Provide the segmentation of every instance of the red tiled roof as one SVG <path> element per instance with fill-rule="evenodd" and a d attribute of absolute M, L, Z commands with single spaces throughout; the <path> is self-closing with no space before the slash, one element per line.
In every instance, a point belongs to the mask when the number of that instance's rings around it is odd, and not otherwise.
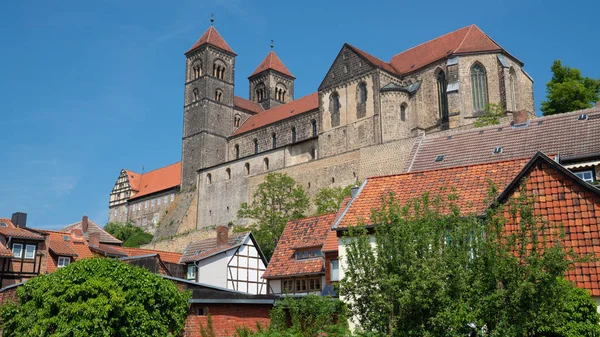
<path fill-rule="evenodd" d="M 39 235 L 18 227 L 0 227 L 0 235 L 7 237 L 21 238 L 24 239 L 43 240 L 43 237 Z M 2 219 L 0 222 L 6 222 Z"/>
<path fill-rule="evenodd" d="M 217 245 L 217 238 L 210 238 L 193 242 L 188 245 L 182 255 L 180 263 L 184 263 L 202 260 L 216 254 L 236 248 L 242 245 L 250 234 L 249 231 L 245 233 L 240 233 L 229 236 L 226 244 Z"/>
<path fill-rule="evenodd" d="M 471 25 L 449 33 L 407 50 L 394 56 L 391 60 L 390 64 L 398 74 L 407 74 L 431 63 L 449 56 L 455 54 L 479 52 L 494 52 L 504 50 L 475 25 Z"/>
<path fill-rule="evenodd" d="M 249 78 L 266 70 L 271 69 L 290 77 L 295 78 L 272 49 L 265 58 L 254 71 L 249 77 Z"/>
<path fill-rule="evenodd" d="M 47 236 L 46 237 L 46 242 L 49 249 L 55 255 L 47 254 L 46 272 L 49 273 L 54 271 L 58 268 L 57 263 L 58 256 L 67 256 L 76 261 L 86 258 L 91 258 L 94 256 L 83 237 L 76 238 L 73 234 L 66 232 L 54 231 L 38 229 L 32 229 Z M 68 241 L 64 240 L 64 236 L 68 236 Z"/>
<path fill-rule="evenodd" d="M 142 174 L 138 180 L 138 192 L 128 200 L 133 200 L 150 194 L 176 187 L 181 184 L 181 161 L 167 166 Z"/>
<path fill-rule="evenodd" d="M 155 250 L 137 248 L 127 247 L 123 247 L 128 256 L 137 256 L 154 254 L 158 254 L 163 262 L 175 264 L 179 264 L 180 258 L 181 260 L 182 254 L 180 253 L 170 252 Z"/>
<path fill-rule="evenodd" d="M 328 232 L 332 232 L 331 227 L 336 213 L 329 214 L 311 217 L 288 222 L 273 254 L 263 278 L 269 279 L 297 275 L 304 275 L 324 273 L 324 265 L 323 258 L 314 258 L 303 260 L 295 260 L 295 249 L 308 247 L 323 246 Z"/>
<path fill-rule="evenodd" d="M 323 244 L 322 252 L 337 252 L 338 250 L 338 240 L 336 231 L 330 229 L 327 233 L 324 245 Z"/>
<path fill-rule="evenodd" d="M 492 180 L 500 190 L 504 189 L 524 166 L 528 160 L 525 159 L 513 160 L 427 171 L 368 178 L 363 188 L 341 216 L 337 228 L 342 229 L 356 225 L 362 220 L 367 225 L 372 225 L 371 214 L 372 209 L 380 207 L 383 198 L 394 192 L 397 201 L 403 204 L 412 199 L 422 196 L 425 192 L 429 192 L 433 196 L 438 195 L 443 198 L 447 198 L 449 194 L 455 194 L 459 198 L 453 202 L 460 207 L 462 213 L 466 214 L 483 212 L 488 205 L 484 202 L 487 197 L 488 179 Z"/>
<path fill-rule="evenodd" d="M 396 71 L 389 63 L 383 61 L 376 57 L 371 55 L 364 51 L 349 44 L 345 45 L 360 55 L 374 65 L 391 73 L 395 75 Z"/>
<path fill-rule="evenodd" d="M 593 154 L 600 154 L 600 108 L 596 107 L 588 109 L 529 120 L 529 126 L 514 128 L 508 124 L 473 129 L 452 134 L 450 140 L 447 135 L 441 136 L 424 137 L 421 142 L 417 141 L 412 151 L 413 155 L 411 171 L 419 171 L 517 158 L 531 157 L 538 151 L 550 154 L 560 154 L 560 158 L 577 157 Z M 578 116 L 583 113 L 588 114 L 588 120 L 578 120 Z M 494 147 L 503 147 L 501 154 L 493 154 Z M 444 161 L 434 162 L 437 155 L 444 155 Z"/>
<path fill-rule="evenodd" d="M 6 247 L 1 241 L 0 243 L 0 257 L 9 257 L 9 258 L 14 256 L 14 255 L 10 249 L 6 248 Z"/>
<path fill-rule="evenodd" d="M 139 185 L 140 174 L 137 173 L 129 170 L 125 170 L 127 177 L 129 181 L 130 186 L 133 191 L 138 191 Z"/>
<path fill-rule="evenodd" d="M 91 245 L 89 246 L 91 250 L 99 252 L 105 255 L 114 256 L 127 256 L 127 254 L 123 247 L 119 245 L 105 244 L 101 243 L 97 246 L 93 246 Z"/>
<path fill-rule="evenodd" d="M 62 232 L 73 233 L 73 230 L 78 229 L 82 231 L 84 237 L 88 240 L 90 234 L 98 233 L 99 241 L 101 243 L 106 243 L 121 244 L 122 242 L 114 237 L 94 222 L 88 219 L 88 227 L 87 231 L 83 231 L 82 221 L 77 222 L 69 225 L 65 227 L 60 230 Z"/>
<path fill-rule="evenodd" d="M 200 38 L 186 53 L 188 53 L 202 46 L 202 45 L 209 44 L 225 51 L 231 53 L 235 55 L 235 53 L 220 35 L 214 26 L 210 26 L 209 28 Z"/>
<path fill-rule="evenodd" d="M 263 111 L 265 111 L 264 110 L 260 104 L 246 99 L 238 96 L 234 96 L 233 103 L 234 101 L 234 107 L 251 112 L 255 113 L 259 113 Z"/>
<path fill-rule="evenodd" d="M 299 115 L 306 112 L 318 109 L 318 93 L 314 93 L 288 103 L 266 110 L 250 117 L 234 132 L 234 136 L 239 135 L 282 120 Z"/>

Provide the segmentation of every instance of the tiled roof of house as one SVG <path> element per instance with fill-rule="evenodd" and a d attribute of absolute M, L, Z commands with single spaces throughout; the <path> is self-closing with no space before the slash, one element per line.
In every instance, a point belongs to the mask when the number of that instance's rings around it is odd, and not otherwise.
<path fill-rule="evenodd" d="M 314 93 L 293 101 L 261 112 L 254 115 L 249 118 L 235 131 L 234 136 L 242 134 L 262 127 L 285 119 L 299 115 L 303 113 L 318 109 L 318 93 Z"/>
<path fill-rule="evenodd" d="M 263 111 L 265 111 L 264 110 L 260 104 L 246 99 L 238 96 L 234 96 L 233 102 L 235 107 L 240 109 L 254 113 L 259 113 Z"/>
<path fill-rule="evenodd" d="M 0 244 L 0 257 L 13 257 L 13 255 L 12 251 L 5 246 L 1 241 Z"/>
<path fill-rule="evenodd" d="M 81 230 L 84 236 L 88 241 L 90 234 L 98 233 L 99 242 L 104 243 L 121 244 L 122 242 L 114 237 L 94 222 L 88 219 L 88 227 L 87 231 L 83 231 L 82 221 L 77 222 L 64 227 L 59 231 L 64 232 L 73 233 L 74 230 Z"/>
<path fill-rule="evenodd" d="M 145 173 L 140 176 L 137 187 L 138 193 L 131 197 L 130 200 L 134 200 L 147 195 L 173 188 L 179 186 L 181 183 L 181 161 L 173 164 L 154 170 Z"/>
<path fill-rule="evenodd" d="M 125 170 L 130 186 L 133 191 L 138 191 L 139 185 L 139 180 L 141 175 L 135 172 L 129 170 Z"/>
<path fill-rule="evenodd" d="M 390 64 L 395 70 L 397 74 L 404 74 L 412 72 L 429 64 L 452 55 L 477 52 L 493 52 L 502 51 L 503 49 L 475 25 L 471 25 L 439 37 L 414 47 L 396 55 L 391 59 Z"/>
<path fill-rule="evenodd" d="M 206 44 L 209 44 L 232 54 L 236 55 L 235 53 L 229 46 L 217 31 L 214 26 L 210 26 L 208 29 L 200 38 L 186 53 L 188 53 Z"/>
<path fill-rule="evenodd" d="M 26 239 L 43 240 L 43 237 L 37 234 L 21 228 L 15 226 L 10 219 L 6 218 L 0 218 L 0 222 L 6 224 L 8 227 L 0 227 L 0 235 L 7 237 L 12 237 Z"/>
<path fill-rule="evenodd" d="M 249 77 L 249 78 L 260 73 L 269 69 L 271 69 L 290 77 L 295 78 L 292 74 L 283 63 L 277 55 L 272 49 L 265 58 L 254 71 Z"/>
<path fill-rule="evenodd" d="M 336 221 L 335 225 L 336 229 L 344 229 L 358 224 L 362 221 L 366 225 L 372 225 L 371 214 L 372 209 L 376 209 L 381 206 L 382 199 L 393 193 L 396 199 L 403 204 L 412 199 L 420 197 L 428 191 L 432 197 L 436 195 L 446 199 L 451 193 L 458 197 L 454 202 L 461 210 L 463 214 L 475 213 L 480 214 L 489 205 L 484 202 L 487 197 L 488 179 L 494 182 L 500 190 L 504 189 L 523 167 L 527 163 L 527 159 L 512 160 L 426 171 L 369 178 L 365 180 L 357 196 L 349 204 Z"/>
<path fill-rule="evenodd" d="M 46 241 L 48 249 L 54 254 L 47 254 L 46 272 L 50 273 L 57 269 L 58 256 L 66 256 L 71 258 L 76 261 L 86 258 L 95 257 L 89 248 L 84 237 L 77 237 L 70 233 L 66 232 L 37 229 L 31 229 L 37 232 L 46 235 Z"/>
<path fill-rule="evenodd" d="M 288 222 L 273 254 L 266 271 L 262 277 L 267 279 L 278 278 L 296 275 L 304 275 L 325 273 L 323 258 L 311 258 L 304 260 L 296 260 L 295 255 L 295 250 L 310 247 L 322 247 L 325 242 L 327 234 L 330 230 L 336 214 L 333 213 L 324 215 L 310 217 L 302 219 L 294 220 Z"/>
<path fill-rule="evenodd" d="M 182 255 L 179 263 L 185 263 L 202 260 L 212 256 L 241 246 L 246 240 L 246 239 L 251 233 L 248 232 L 244 233 L 240 233 L 229 235 L 227 243 L 225 244 L 217 245 L 217 238 L 210 238 L 193 242 L 188 245 Z"/>
<path fill-rule="evenodd" d="M 139 256 L 153 254 L 158 254 L 160 258 L 163 262 L 175 264 L 179 264 L 180 258 L 181 260 L 182 255 L 181 253 L 169 252 L 156 250 L 136 248 L 128 247 L 123 247 L 128 256 Z"/>
<path fill-rule="evenodd" d="M 89 244 L 89 246 L 91 250 L 99 253 L 108 257 L 112 257 L 113 256 L 117 257 L 128 256 L 127 252 L 126 252 L 122 246 L 118 245 L 100 243 L 96 246 L 91 244 Z"/>
<path fill-rule="evenodd" d="M 409 171 L 419 171 L 517 158 L 531 157 L 538 151 L 550 154 L 559 154 L 561 158 L 581 156 L 600 153 L 600 108 L 594 108 L 550 116 L 530 120 L 525 127 L 514 127 L 508 124 L 473 129 L 444 136 L 424 137 L 421 142 L 416 142 L 412 151 L 413 161 Z M 495 147 L 502 147 L 502 152 L 498 154 L 493 153 Z M 443 161 L 435 162 L 436 156 L 444 155 Z M 580 114 L 587 114 L 587 119 L 579 120 Z"/>

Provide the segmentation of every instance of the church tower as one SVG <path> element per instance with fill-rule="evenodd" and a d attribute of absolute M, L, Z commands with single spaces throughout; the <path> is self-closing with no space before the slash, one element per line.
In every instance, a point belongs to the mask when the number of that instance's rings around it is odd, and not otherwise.
<path fill-rule="evenodd" d="M 211 18 L 211 26 L 185 54 L 186 58 L 186 73 L 184 103 L 184 113 L 182 147 L 182 174 L 181 183 L 183 188 L 196 185 L 196 170 L 215 165 L 226 161 L 227 147 L 227 139 L 233 132 L 233 124 L 234 112 L 233 107 L 234 87 L 235 53 L 220 35 L 212 24 Z"/>
<path fill-rule="evenodd" d="M 250 91 L 249 96 L 251 100 L 260 104 L 265 110 L 294 100 L 294 82 L 295 78 L 282 62 L 275 52 L 272 49 L 265 58 L 248 78 Z M 273 48 L 273 43 L 270 47 Z"/>

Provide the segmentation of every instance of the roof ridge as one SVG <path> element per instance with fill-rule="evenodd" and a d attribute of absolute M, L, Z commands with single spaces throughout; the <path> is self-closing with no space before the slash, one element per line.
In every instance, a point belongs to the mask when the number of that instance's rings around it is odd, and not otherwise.
<path fill-rule="evenodd" d="M 454 53 L 461 48 L 466 39 L 471 32 L 472 28 L 473 28 L 474 24 L 473 24 L 469 26 L 469 30 L 467 32 L 464 36 L 461 42 L 456 49 L 454 49 L 453 53 Z"/>
<path fill-rule="evenodd" d="M 317 215 L 313 215 L 306 217 L 290 220 L 287 222 L 294 222 L 304 220 L 309 220 L 315 218 L 323 217 L 328 216 L 334 216 L 338 213 L 337 212 L 338 211 L 333 212 Z"/>
<path fill-rule="evenodd" d="M 160 167 L 146 172 L 140 174 L 140 175 L 144 175 L 155 171 L 159 170 L 175 165 L 179 164 L 182 161 L 177 161 L 177 162 Z"/>
<path fill-rule="evenodd" d="M 431 39 L 427 41 L 412 47 L 403 51 L 392 56 L 392 59 L 397 56 L 404 53 L 423 45 L 433 41 L 440 38 L 457 32 L 468 27 L 471 27 L 475 25 L 473 24 L 471 24 L 471 25 L 463 27 L 436 37 Z"/>

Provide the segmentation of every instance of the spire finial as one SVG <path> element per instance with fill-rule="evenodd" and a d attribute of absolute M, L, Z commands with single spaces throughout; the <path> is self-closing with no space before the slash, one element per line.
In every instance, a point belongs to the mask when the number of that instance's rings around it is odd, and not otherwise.
<path fill-rule="evenodd" d="M 213 26 L 214 22 L 214 15 L 215 14 L 211 13 L 210 22 L 211 22 L 211 26 Z"/>
<path fill-rule="evenodd" d="M 271 39 L 271 43 L 270 46 L 272 50 L 274 47 L 274 41 L 275 40 Z"/>

